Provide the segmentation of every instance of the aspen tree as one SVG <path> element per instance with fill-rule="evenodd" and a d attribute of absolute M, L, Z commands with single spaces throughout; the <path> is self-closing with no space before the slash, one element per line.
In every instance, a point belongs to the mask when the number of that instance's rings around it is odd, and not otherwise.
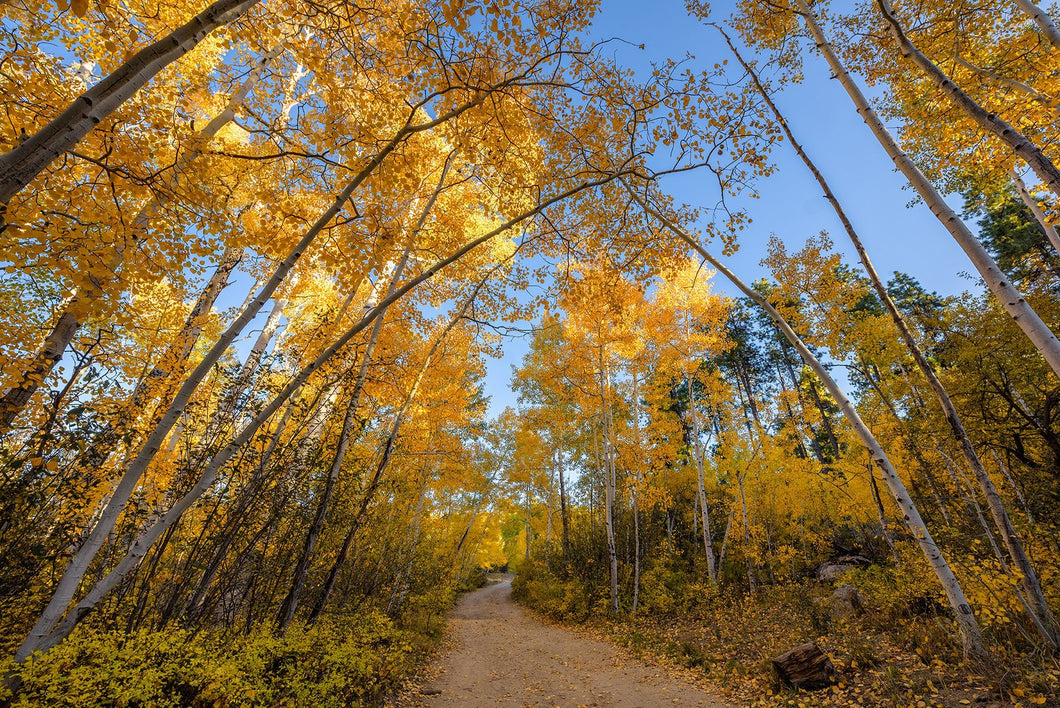
<path fill-rule="evenodd" d="M 861 116 L 885 150 L 938 219 L 969 257 L 988 286 L 1004 308 L 1045 359 L 1055 374 L 1060 377 L 1060 342 L 999 268 L 983 246 L 912 161 L 900 148 L 832 49 L 806 0 L 796 0 L 802 16 L 820 51 L 852 100 Z"/>
<path fill-rule="evenodd" d="M 889 0 L 875 0 L 877 8 L 890 28 L 904 56 L 917 65 L 942 92 L 946 94 L 957 107 L 983 129 L 1008 145 L 1035 173 L 1052 193 L 1060 198 L 1060 172 L 1049 158 L 1017 129 L 1001 118 L 985 109 L 958 86 L 928 57 L 909 39 L 893 12 Z"/>
<path fill-rule="evenodd" d="M 111 74 L 83 94 L 47 125 L 29 136 L 13 149 L 0 157 L 0 209 L 5 208 L 12 198 L 53 162 L 73 148 L 85 135 L 126 101 L 157 74 L 190 51 L 209 34 L 241 17 L 258 4 L 261 0 L 217 0 L 182 26 L 136 53 Z"/>
<path fill-rule="evenodd" d="M 954 404 L 887 290 L 869 257 L 862 240 L 823 175 L 793 134 L 787 121 L 752 67 L 743 58 L 723 29 L 717 27 L 740 63 L 770 108 L 792 147 L 813 175 L 836 214 L 855 249 L 875 292 L 883 304 L 917 366 L 931 386 L 952 434 L 977 481 L 1019 576 L 1020 583 L 1032 606 L 1031 611 L 1045 641 L 1055 648 L 1060 638 L 1050 609 L 1033 566 L 992 480 L 983 465 Z"/>
<path fill-rule="evenodd" d="M 7 431 L 40 385 L 45 381 L 74 339 L 84 317 L 99 305 L 98 301 L 108 294 L 108 283 L 98 278 L 91 278 L 91 288 L 78 290 L 69 298 L 41 347 L 27 365 L 20 382 L 0 397 L 0 435 Z M 238 111 L 250 95 L 268 64 L 281 54 L 285 45 L 281 43 L 261 57 L 243 82 L 231 95 L 224 109 L 211 119 L 198 134 L 194 148 L 179 157 L 168 186 L 172 188 L 190 166 L 201 154 L 210 141 L 235 120 Z M 157 196 L 141 208 L 132 219 L 133 233 L 146 231 L 161 205 Z M 229 247 L 221 256 L 217 272 L 224 275 L 219 282 L 224 283 L 232 269 L 237 265 L 242 255 L 239 249 Z M 209 310 L 214 300 L 203 296 L 189 315 L 189 334 L 197 318 Z M 107 269 L 116 274 L 120 266 L 122 254 L 120 249 L 112 257 Z M 195 337 L 188 339 L 192 347 L 197 339 L 197 331 Z M 211 291 L 209 285 L 204 292 Z"/>
<path fill-rule="evenodd" d="M 974 614 L 956 577 L 926 526 L 918 510 L 886 453 L 831 375 L 780 314 L 760 293 L 748 286 L 674 221 L 650 204 L 640 194 L 627 184 L 631 196 L 647 213 L 655 218 L 669 231 L 695 251 L 768 314 L 810 368 L 817 374 L 837 403 L 844 416 L 881 471 L 883 478 L 904 515 L 908 527 L 946 594 L 961 634 L 965 654 L 968 658 L 979 661 L 989 661 L 989 654 Z"/>
<path fill-rule="evenodd" d="M 381 311 L 374 324 L 360 362 L 359 372 L 344 415 L 338 443 L 330 465 L 323 492 L 320 498 L 298 562 L 295 569 L 290 591 L 282 604 L 277 624 L 281 631 L 286 630 L 296 611 L 318 538 L 323 527 L 337 479 L 342 467 L 351 438 L 355 434 L 354 427 L 361 395 L 377 341 L 385 319 L 386 311 Z M 409 237 L 403 254 L 391 273 L 384 299 L 393 295 L 408 261 L 413 244 L 445 184 L 455 153 L 450 153 L 441 171 L 437 187 L 425 205 L 418 220 Z"/>
<path fill-rule="evenodd" d="M 1029 17 L 1037 24 L 1055 50 L 1060 50 L 1060 32 L 1052 18 L 1044 9 L 1030 0 L 1014 0 L 1015 4 Z"/>
<path fill-rule="evenodd" d="M 16 654 L 16 661 L 25 661 L 34 651 L 46 651 L 69 635 L 76 625 L 136 567 L 156 540 L 213 484 L 220 470 L 231 458 L 303 383 L 348 344 L 350 340 L 374 321 L 385 308 L 446 267 L 458 261 L 474 249 L 539 214 L 547 208 L 581 192 L 621 177 L 626 171 L 617 171 L 594 180 L 583 182 L 542 201 L 529 210 L 514 217 L 498 227 L 474 239 L 409 280 L 367 313 L 296 376 L 207 464 L 193 487 L 164 514 L 142 531 L 122 559 L 102 580 L 98 581 L 72 609 L 66 611 L 89 567 L 116 521 L 153 454 L 142 453 L 130 466 L 89 537 L 68 564 L 46 608 Z M 162 438 L 156 430 L 152 437 Z M 152 449 L 148 443 L 143 451 Z"/>

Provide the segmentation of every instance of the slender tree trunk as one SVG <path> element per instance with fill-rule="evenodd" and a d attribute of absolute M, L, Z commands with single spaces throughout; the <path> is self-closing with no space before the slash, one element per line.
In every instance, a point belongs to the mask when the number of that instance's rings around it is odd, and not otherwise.
<path fill-rule="evenodd" d="M 830 418 L 817 389 L 815 383 L 812 379 L 808 382 L 810 391 L 816 407 L 817 407 L 829 441 L 829 445 L 833 455 L 833 461 L 838 461 L 840 453 L 839 445 L 832 426 Z"/>
<path fill-rule="evenodd" d="M 945 201 L 930 182 L 901 149 L 877 115 L 831 47 L 806 0 L 795 0 L 818 48 L 858 109 L 859 113 L 896 165 L 903 173 L 927 205 L 970 258 L 983 279 L 1006 311 L 1040 352 L 1056 375 L 1060 377 L 1060 342 L 998 267 L 987 251 Z"/>
<path fill-rule="evenodd" d="M 28 403 L 38 388 L 43 384 L 65 352 L 79 328 L 78 318 L 67 308 L 60 316 L 37 353 L 17 384 L 6 391 L 0 401 L 0 435 L 7 433 L 14 425 L 15 420 Z"/>
<path fill-rule="evenodd" d="M 81 469 L 92 472 L 103 466 L 121 442 L 123 436 L 141 411 L 160 395 L 164 402 L 171 390 L 173 376 L 182 370 L 200 337 L 205 315 L 209 313 L 217 298 L 228 283 L 228 278 L 242 257 L 242 249 L 226 249 L 218 266 L 194 305 L 177 336 L 161 360 L 135 387 L 129 401 L 117 418 L 97 434 L 90 447 L 80 455 L 77 464 Z M 154 413 L 150 425 L 157 425 L 165 409 L 161 405 Z"/>
<path fill-rule="evenodd" d="M 743 481 L 745 472 L 736 474 L 737 479 L 741 510 L 742 518 L 742 536 L 746 568 L 746 573 L 749 589 L 751 593 L 755 593 L 757 588 L 751 555 L 749 521 Z"/>
<path fill-rule="evenodd" d="M 360 432 L 355 430 L 360 399 L 386 313 L 383 309 L 376 319 L 361 359 L 358 375 L 346 409 L 338 442 L 314 516 L 304 542 L 302 552 L 294 572 L 291 587 L 281 606 L 277 623 L 279 631 L 284 632 L 294 617 L 319 537 L 323 529 L 336 484 L 343 465 L 350 442 Z M 439 187 L 422 216 L 390 278 L 385 298 L 392 295 L 408 261 L 414 237 L 422 226 L 444 182 L 448 170 L 448 165 L 443 171 Z"/>
<path fill-rule="evenodd" d="M 901 510 L 909 529 L 947 595 L 959 627 L 966 656 L 985 661 L 990 656 L 973 612 L 956 577 L 930 533 L 904 485 L 882 447 L 826 368 L 798 336 L 776 309 L 756 290 L 748 286 L 679 226 L 645 201 L 639 194 L 630 188 L 630 194 L 647 212 L 658 219 L 667 229 L 693 249 L 768 314 L 806 363 L 818 376 L 836 401 L 844 416 L 881 471 L 891 493 Z"/>
<path fill-rule="evenodd" d="M 693 453 L 695 460 L 695 467 L 697 475 L 697 487 L 698 503 L 702 517 L 701 522 L 702 538 L 708 577 L 712 585 L 717 583 L 714 553 L 713 553 L 709 515 L 705 492 L 705 483 L 703 469 L 703 454 L 701 449 L 700 430 L 696 400 L 691 376 L 686 370 L 686 385 L 688 389 L 690 415 L 692 426 Z M 687 329 L 687 312 L 686 314 L 686 331 Z"/>
<path fill-rule="evenodd" d="M 618 565 L 614 523 L 615 489 L 615 477 L 612 444 L 612 433 L 608 413 L 608 386 L 603 354 L 603 344 L 598 344 L 599 390 L 601 421 L 601 436 L 603 447 L 603 464 L 605 499 L 605 526 L 607 541 L 609 572 L 610 605 L 613 614 L 618 614 Z"/>
<path fill-rule="evenodd" d="M 779 361 L 775 360 L 777 374 L 782 396 L 780 397 L 784 402 L 785 411 L 797 437 L 797 448 L 798 454 L 802 457 L 809 458 L 809 451 L 806 447 L 803 434 L 797 418 L 795 415 L 790 403 L 783 394 L 789 393 L 783 374 L 781 366 Z"/>
<path fill-rule="evenodd" d="M 396 414 L 384 448 L 374 474 L 367 486 L 358 509 L 354 515 L 337 556 L 331 567 L 322 590 L 309 616 L 309 623 L 316 622 L 328 601 L 337 581 L 338 575 L 346 560 L 364 515 L 376 492 L 389 463 L 400 434 L 401 427 L 425 375 L 445 338 L 465 314 L 490 276 L 501 265 L 499 264 L 475 287 L 460 309 L 453 316 L 435 339 L 401 407 Z M 387 306 L 392 299 L 393 295 L 383 300 Z"/>
<path fill-rule="evenodd" d="M 881 527 L 881 533 L 891 552 L 897 566 L 901 562 L 892 536 L 888 527 L 885 510 L 883 506 L 878 486 L 874 476 L 872 463 L 870 463 L 867 470 L 870 483 L 870 489 Z"/>
<path fill-rule="evenodd" d="M 1037 24 L 1054 49 L 1060 49 L 1060 31 L 1049 14 L 1036 4 L 1028 0 L 1014 0 L 1015 4 L 1029 17 Z"/>
<path fill-rule="evenodd" d="M 570 555 L 569 518 L 565 483 L 565 476 L 562 453 L 558 445 L 555 451 L 556 466 L 557 466 L 560 495 L 561 519 L 562 530 L 561 531 L 561 540 L 563 547 L 565 559 L 569 559 Z"/>
<path fill-rule="evenodd" d="M 1018 171 L 1014 168 L 1010 168 L 1010 172 L 1021 199 L 1025 205 L 1031 212 L 1056 252 L 1060 255 L 1060 237 L 1055 226 L 1049 223 L 1037 200 L 1029 191 Z"/>
<path fill-rule="evenodd" d="M 752 77 L 758 89 L 772 109 L 787 138 L 817 180 L 840 220 L 858 255 L 874 289 L 887 310 L 909 352 L 931 387 L 946 419 L 954 438 L 957 442 L 985 497 L 993 519 L 1002 537 L 1013 563 L 1020 573 L 1020 583 L 1038 618 L 1037 626 L 1046 628 L 1044 639 L 1053 647 L 1060 646 L 1060 634 L 1032 564 L 1024 549 L 1020 538 L 989 475 L 982 464 L 953 402 L 941 381 L 935 373 L 874 267 L 858 234 L 822 174 L 795 138 L 786 121 L 751 67 L 746 64 L 730 41 L 730 46 L 738 59 Z"/>
<path fill-rule="evenodd" d="M 70 150 L 91 130 L 120 106 L 163 69 L 182 57 L 213 31 L 230 23 L 257 5 L 260 0 L 218 0 L 185 24 L 161 39 L 139 51 L 108 76 L 85 92 L 57 117 L 9 152 L 0 157 L 0 205 L 6 206 L 12 198 L 55 160 Z"/>
<path fill-rule="evenodd" d="M 255 469 L 245 487 L 240 491 L 232 511 L 228 516 L 227 527 L 221 535 L 221 539 L 214 549 L 194 590 L 186 604 L 185 615 L 192 615 L 197 613 L 206 597 L 206 593 L 220 567 L 221 563 L 235 539 L 235 532 L 244 520 L 244 516 L 263 486 L 266 471 L 294 410 L 294 397 L 288 403 Z"/>
<path fill-rule="evenodd" d="M 720 572 L 724 564 L 733 521 L 735 517 L 735 508 L 731 508 L 730 511 L 724 532 L 718 560 L 718 568 Z"/>
<path fill-rule="evenodd" d="M 955 54 L 953 58 L 956 63 L 978 75 L 986 77 L 1004 86 L 1025 94 L 1033 100 L 1055 111 L 1060 107 L 1056 99 L 1024 82 L 1008 77 L 1003 76 L 987 68 L 978 66 Z"/>
<path fill-rule="evenodd" d="M 909 39 L 894 14 L 889 0 L 875 0 L 878 10 L 890 28 L 904 57 L 910 60 L 921 69 L 942 93 L 946 94 L 957 108 L 981 128 L 1006 144 L 1033 170 L 1051 192 L 1060 197 L 1060 171 L 1042 151 L 1019 131 L 996 114 L 985 109 L 952 81 L 946 74 Z M 1039 17 L 1048 17 L 1040 12 Z"/>
<path fill-rule="evenodd" d="M 643 481 L 643 466 L 644 462 L 640 452 L 645 449 L 641 436 L 639 382 L 638 372 L 634 368 L 633 375 L 633 417 L 634 439 L 638 452 L 634 459 L 634 479 L 631 488 L 631 497 L 634 521 L 634 586 L 632 610 L 634 614 L 637 612 L 639 601 L 641 546 L 638 497 L 637 485 Z"/>
<path fill-rule="evenodd" d="M 427 480 L 425 480 L 420 491 L 413 528 L 410 532 L 410 538 L 407 542 L 408 550 L 406 563 L 396 577 L 392 594 L 386 609 L 387 616 L 396 617 L 400 612 L 410 585 L 409 580 L 414 564 L 416 553 L 421 535 L 424 504 L 426 498 Z"/>

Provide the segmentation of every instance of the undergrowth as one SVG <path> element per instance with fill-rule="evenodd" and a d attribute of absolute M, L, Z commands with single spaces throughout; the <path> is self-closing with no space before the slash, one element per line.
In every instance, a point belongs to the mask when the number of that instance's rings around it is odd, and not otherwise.
<path fill-rule="evenodd" d="M 858 587 L 868 600 L 867 612 L 847 619 L 834 619 L 826 604 L 834 586 L 809 580 L 763 587 L 753 594 L 736 588 L 719 591 L 690 573 L 657 565 L 643 575 L 636 614 L 632 611 L 629 587 L 623 588 L 624 603 L 618 616 L 610 614 L 606 584 L 593 583 L 570 574 L 564 579 L 541 563 L 524 563 L 512 584 L 514 597 L 525 605 L 558 621 L 583 625 L 636 655 L 645 655 L 687 668 L 739 704 L 869 706 L 1060 705 L 1060 666 L 1055 658 L 1035 651 L 997 629 L 990 633 L 996 665 L 988 672 L 963 662 L 954 626 L 932 588 L 915 583 L 899 568 L 878 568 L 850 573 L 842 580 Z M 836 685 L 816 692 L 796 691 L 779 683 L 770 660 L 791 648 L 813 640 L 830 656 L 839 674 Z"/>

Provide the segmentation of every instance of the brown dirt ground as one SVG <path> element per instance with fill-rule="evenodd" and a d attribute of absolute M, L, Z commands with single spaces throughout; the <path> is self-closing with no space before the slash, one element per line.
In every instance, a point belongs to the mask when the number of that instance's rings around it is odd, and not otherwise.
<path fill-rule="evenodd" d="M 526 612 L 512 600 L 510 580 L 502 580 L 463 597 L 450 617 L 447 646 L 431 670 L 397 699 L 396 705 L 410 707 L 463 706 L 707 706 L 721 708 L 731 705 L 665 668 L 642 663 L 609 644 L 582 636 L 561 627 L 546 625 Z"/>

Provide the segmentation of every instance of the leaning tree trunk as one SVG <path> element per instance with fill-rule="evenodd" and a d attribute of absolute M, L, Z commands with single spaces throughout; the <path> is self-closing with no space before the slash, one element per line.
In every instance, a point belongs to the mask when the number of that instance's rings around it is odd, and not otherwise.
<path fill-rule="evenodd" d="M 928 179 L 902 150 L 873 109 L 831 47 L 806 0 L 796 0 L 807 25 L 820 51 L 852 100 L 861 116 L 895 164 L 899 168 L 931 210 L 969 257 L 990 289 L 1010 316 L 1040 352 L 1056 375 L 1060 377 L 1060 342 L 999 268 L 990 255 L 959 217 L 947 204 Z"/>
<path fill-rule="evenodd" d="M 652 206 L 631 188 L 627 187 L 634 200 L 648 213 L 660 221 L 667 229 L 699 254 L 769 315 L 806 363 L 818 376 L 832 395 L 846 419 L 879 468 L 892 495 L 902 511 L 908 527 L 945 592 L 956 617 L 966 656 L 979 660 L 987 660 L 989 654 L 973 612 L 956 577 L 926 526 L 918 510 L 884 450 L 830 373 L 794 331 L 780 313 L 756 290 L 748 286 L 679 226 Z"/>
<path fill-rule="evenodd" d="M 312 521 L 304 542 L 302 552 L 295 569 L 290 589 L 281 606 L 277 622 L 280 632 L 285 631 L 295 614 L 319 537 L 323 529 L 336 484 L 343 465 L 350 441 L 360 433 L 354 431 L 359 403 L 386 314 L 383 308 L 376 319 L 361 359 L 357 378 L 345 413 L 338 443 L 329 468 L 329 472 Z M 454 152 L 446 161 L 434 191 L 422 209 L 417 221 L 409 236 L 403 253 L 390 275 L 384 300 L 393 294 L 408 262 L 414 242 L 422 229 L 442 190 L 453 161 Z"/>
<path fill-rule="evenodd" d="M 947 95 L 958 109 L 985 131 L 1003 142 L 1033 170 L 1051 192 L 1060 197 L 1060 172 L 1049 158 L 1032 142 L 1013 126 L 997 115 L 985 109 L 958 86 L 928 57 L 909 39 L 893 12 L 889 0 L 876 0 L 876 5 L 897 41 L 902 55 L 917 65 L 940 91 Z"/>
<path fill-rule="evenodd" d="M 697 494 L 702 516 L 701 522 L 702 530 L 702 537 L 709 581 L 713 585 L 717 582 L 709 516 L 706 500 L 704 475 L 703 470 L 703 454 L 701 448 L 699 420 L 696 408 L 696 400 L 691 377 L 686 371 L 686 385 L 688 389 L 690 415 L 692 424 L 693 454 L 695 458 L 695 467 L 697 475 Z"/>
<path fill-rule="evenodd" d="M 1060 31 L 1057 27 L 1051 16 L 1039 6 L 1029 0 L 1014 0 L 1015 4 L 1029 17 L 1037 24 L 1054 49 L 1060 49 Z"/>
<path fill-rule="evenodd" d="M 992 480 L 982 464 L 952 400 L 924 354 L 873 265 L 860 238 L 827 181 L 792 132 L 786 120 L 751 66 L 747 64 L 726 34 L 725 38 L 737 59 L 746 70 L 773 113 L 789 142 L 814 176 L 837 215 L 854 247 L 875 291 L 888 312 L 906 347 L 935 394 L 949 427 L 978 483 L 1013 563 L 1019 572 L 1020 584 L 1029 600 L 1036 625 L 1049 645 L 1056 648 L 1060 639 L 1054 619 L 1033 566 Z"/>
<path fill-rule="evenodd" d="M 350 442 L 360 432 L 355 430 L 360 399 L 378 339 L 386 314 L 384 309 L 376 319 L 360 361 L 358 375 L 345 412 L 339 438 L 316 510 L 305 539 L 301 554 L 295 568 L 290 589 L 282 602 L 277 622 L 278 629 L 283 633 L 294 618 L 313 557 L 318 539 L 323 529 L 336 484 L 343 465 Z M 386 296 L 392 295 L 408 260 L 411 249 L 411 240 L 391 277 Z M 420 223 L 426 218 L 426 210 Z"/>
<path fill-rule="evenodd" d="M 28 366 L 19 384 L 6 392 L 0 402 L 0 435 L 10 429 L 18 415 L 61 358 L 73 340 L 87 311 L 92 310 L 97 300 L 105 294 L 106 284 L 98 279 L 91 279 L 92 288 L 78 290 L 68 301 L 42 346 Z M 234 121 L 238 110 L 247 99 L 269 63 L 283 52 L 284 44 L 280 43 L 262 57 L 247 77 L 231 95 L 224 109 L 199 131 L 192 149 L 178 158 L 167 185 L 172 189 L 188 166 L 201 155 L 208 142 L 213 139 L 222 128 Z M 157 196 L 138 211 L 131 223 L 134 232 L 144 232 L 162 203 Z M 122 260 L 123 249 L 118 249 L 108 265 L 109 270 L 116 272 Z M 223 264 L 230 251 L 226 250 L 221 260 Z"/>
<path fill-rule="evenodd" d="M 1012 167 L 1010 174 L 1017 189 L 1021 199 L 1025 205 L 1031 212 L 1056 252 L 1060 256 L 1060 236 L 1055 225 L 1050 224 L 1044 212 L 1038 202 L 1031 193 L 1017 170 Z"/>
<path fill-rule="evenodd" d="M 436 338 L 422 364 L 413 383 L 400 408 L 396 413 L 379 461 L 372 478 L 369 482 L 351 522 L 337 556 L 330 569 L 323 588 L 311 612 L 309 619 L 310 624 L 316 622 L 323 611 L 333 591 L 340 572 L 349 554 L 364 516 L 379 487 L 400 436 L 400 432 L 409 410 L 423 380 L 441 345 L 449 333 L 463 317 L 486 281 L 482 280 L 469 297 Z"/>
<path fill-rule="evenodd" d="M 122 440 L 123 435 L 139 413 L 153 400 L 160 395 L 164 400 L 172 389 L 172 376 L 186 364 L 200 336 L 204 320 L 228 282 L 228 278 L 242 257 L 244 250 L 230 248 L 225 250 L 220 263 L 190 312 L 177 336 L 162 359 L 135 387 L 129 401 L 115 420 L 109 423 L 93 440 L 91 446 L 78 457 L 77 466 L 83 470 L 93 472 L 103 466 Z M 155 411 L 151 424 L 156 425 L 162 413 L 163 409 Z"/>
<path fill-rule="evenodd" d="M 190 51 L 211 32 L 232 22 L 258 4 L 261 0 L 218 0 L 194 18 L 165 37 L 139 51 L 109 75 L 72 102 L 62 113 L 15 148 L 0 157 L 0 209 L 5 209 L 12 198 L 55 160 L 70 150 L 90 131 L 119 107 L 157 74 Z"/>

